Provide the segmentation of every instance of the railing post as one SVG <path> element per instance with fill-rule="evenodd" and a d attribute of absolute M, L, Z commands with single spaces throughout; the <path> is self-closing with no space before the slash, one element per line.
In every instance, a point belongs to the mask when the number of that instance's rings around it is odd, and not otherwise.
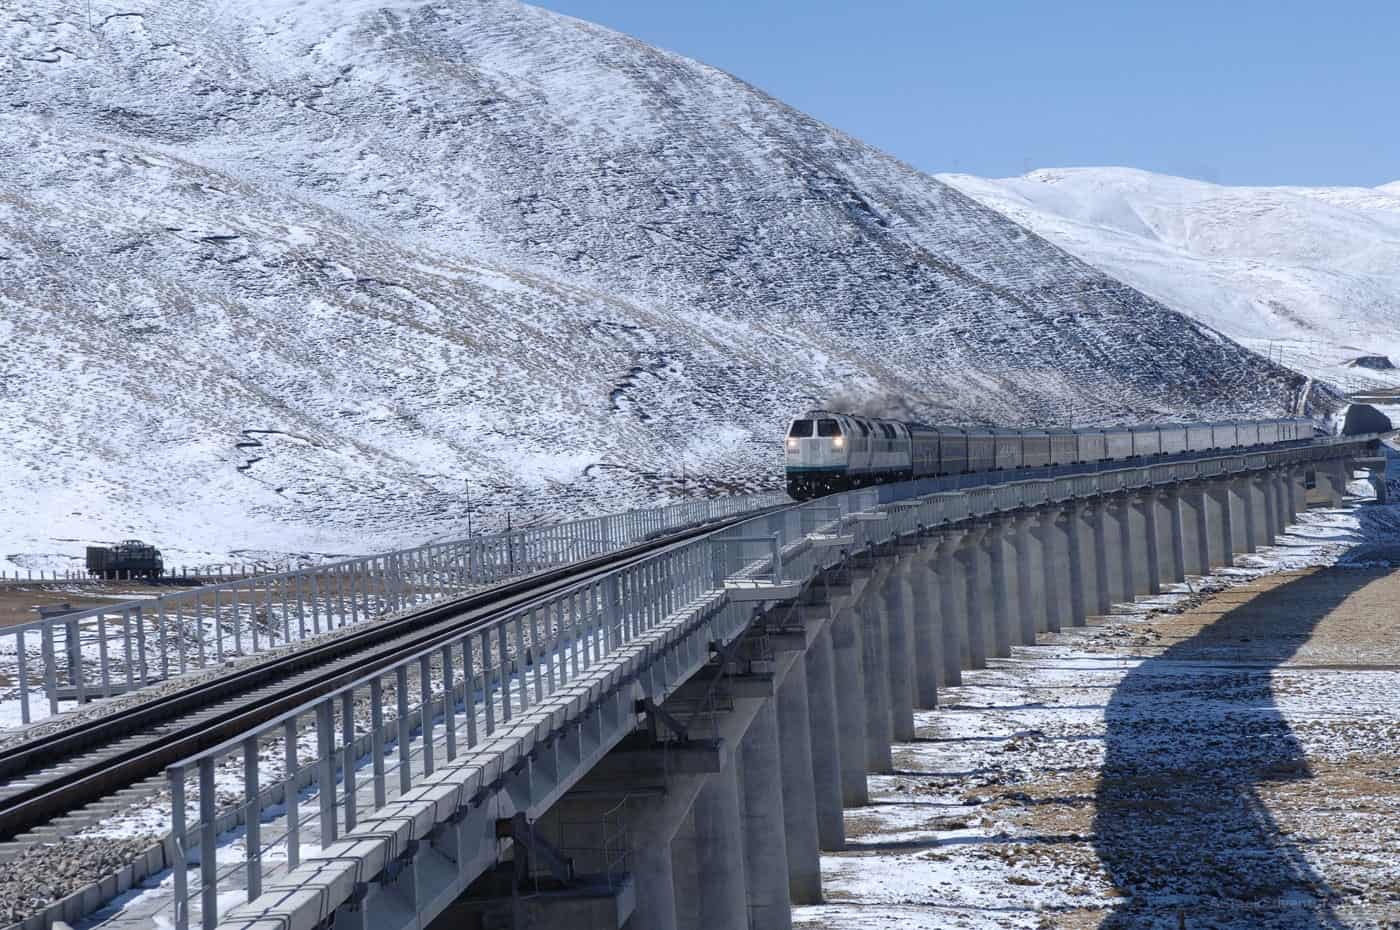
<path fill-rule="evenodd" d="M 431 676 L 431 653 L 419 657 L 419 664 L 421 706 L 420 710 L 423 750 L 423 764 L 425 777 L 432 774 L 435 768 L 433 740 L 433 694 Z"/>
<path fill-rule="evenodd" d="M 185 770 L 177 765 L 167 769 L 167 778 L 172 804 L 171 835 L 174 859 L 170 864 L 172 874 L 174 902 L 174 930 L 189 930 L 188 869 L 186 852 L 187 838 L 185 787 Z"/>
<path fill-rule="evenodd" d="M 248 902 L 256 899 L 261 893 L 261 813 L 258 744 L 258 737 L 254 735 L 243 739 L 244 794 L 245 800 L 245 865 Z"/>
<path fill-rule="evenodd" d="M 355 828 L 357 821 L 357 794 L 355 774 L 355 745 L 356 735 L 354 721 L 355 706 L 353 688 L 341 693 L 342 737 L 342 774 L 345 808 L 345 829 L 347 833 Z"/>
<path fill-rule="evenodd" d="M 320 815 L 320 843 L 323 850 L 337 841 L 338 827 L 336 813 L 336 788 L 335 783 L 336 753 L 334 727 L 334 704 L 328 697 L 316 706 L 316 722 L 318 753 L 318 784 Z"/>
<path fill-rule="evenodd" d="M 399 769 L 400 794 L 406 794 L 411 788 L 412 782 L 410 746 L 411 732 L 408 707 L 408 671 L 406 665 L 401 664 L 395 669 L 396 679 L 396 690 Z"/>
<path fill-rule="evenodd" d="M 385 750 L 385 732 L 383 712 L 383 688 L 382 679 L 377 676 L 370 681 L 371 721 L 371 745 L 374 799 L 376 809 L 381 808 L 387 803 L 386 792 L 386 778 L 384 754 Z"/>
<path fill-rule="evenodd" d="M 204 930 L 216 930 L 218 922 L 217 852 L 216 805 L 214 759 L 211 755 L 199 759 L 200 854 L 201 876 L 201 924 Z"/>
<path fill-rule="evenodd" d="M 284 804 L 286 809 L 287 832 L 286 837 L 288 871 L 295 870 L 300 864 L 300 821 L 298 781 L 299 777 L 297 721 L 294 717 L 284 722 L 283 731 L 285 762 Z"/>
<path fill-rule="evenodd" d="M 58 715 L 57 680 L 57 671 L 54 638 L 54 625 L 52 621 L 45 621 L 42 626 L 41 641 L 41 647 L 43 654 L 45 688 L 49 706 L 50 717 Z"/>
<path fill-rule="evenodd" d="M 29 725 L 31 721 L 28 674 L 27 672 L 26 639 L 25 631 L 21 630 L 15 634 L 18 670 L 18 687 L 20 692 L 21 706 L 21 720 L 23 725 Z"/>

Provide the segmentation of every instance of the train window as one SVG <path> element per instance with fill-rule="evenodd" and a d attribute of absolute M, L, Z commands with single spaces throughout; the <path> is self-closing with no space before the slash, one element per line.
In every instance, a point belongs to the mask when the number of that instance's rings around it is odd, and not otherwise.
<path fill-rule="evenodd" d="M 862 436 L 868 437 L 870 433 L 868 426 L 862 421 L 855 421 L 861 432 Z"/>
<path fill-rule="evenodd" d="M 800 438 L 811 437 L 813 433 L 813 421 L 809 420 L 797 420 L 793 422 L 788 436 Z"/>
<path fill-rule="evenodd" d="M 840 427 L 837 421 L 833 419 L 822 419 L 817 422 L 817 434 L 821 437 L 837 437 L 842 435 Z"/>
<path fill-rule="evenodd" d="M 891 439 L 895 438 L 894 430 L 887 424 L 880 424 L 882 430 L 887 439 Z"/>

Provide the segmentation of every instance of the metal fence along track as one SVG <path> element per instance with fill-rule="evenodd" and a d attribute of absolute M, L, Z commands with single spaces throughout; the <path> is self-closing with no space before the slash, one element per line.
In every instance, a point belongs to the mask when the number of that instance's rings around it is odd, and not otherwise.
<path fill-rule="evenodd" d="M 787 502 L 786 495 L 770 493 L 684 502 L 668 506 L 429 545 L 283 573 L 253 576 L 156 597 L 99 607 L 7 628 L 2 635 L 13 637 L 20 718 L 25 725 L 86 702 L 122 694 L 162 680 L 213 667 L 435 601 L 458 596 L 478 588 L 614 552 L 645 539 Z"/>

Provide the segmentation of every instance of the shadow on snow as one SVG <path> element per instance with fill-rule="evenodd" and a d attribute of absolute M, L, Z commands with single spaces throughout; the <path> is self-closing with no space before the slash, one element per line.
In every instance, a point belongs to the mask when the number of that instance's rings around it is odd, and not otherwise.
<path fill-rule="evenodd" d="M 1260 797 L 1262 785 L 1312 777 L 1304 751 L 1274 701 L 1271 673 L 1291 658 L 1325 616 L 1354 591 L 1377 578 L 1375 570 L 1344 573 L 1344 584 L 1321 584 L 1314 576 L 1301 577 L 1234 607 L 1196 635 L 1141 663 L 1116 688 L 1106 710 L 1106 755 L 1096 799 L 1095 849 L 1124 900 L 1101 925 L 1101 930 L 1136 930 L 1153 926 L 1281 928 L 1292 930 L 1332 930 L 1346 926 L 1332 910 L 1339 898 L 1276 823 Z M 1362 545 L 1369 562 L 1379 556 L 1400 565 L 1400 552 Z"/>

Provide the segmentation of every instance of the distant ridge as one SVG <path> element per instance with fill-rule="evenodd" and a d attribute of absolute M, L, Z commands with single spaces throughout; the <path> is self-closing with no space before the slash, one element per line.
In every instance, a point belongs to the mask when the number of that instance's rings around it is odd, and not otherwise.
<path fill-rule="evenodd" d="M 1400 383 L 1400 376 L 1359 371 L 1346 363 L 1360 355 L 1400 356 L 1400 181 L 1377 188 L 1230 187 L 1125 168 L 1042 169 L 1020 178 L 992 180 L 949 174 L 942 179 L 1095 266 L 1222 333 L 1309 375 L 1359 389 Z"/>

